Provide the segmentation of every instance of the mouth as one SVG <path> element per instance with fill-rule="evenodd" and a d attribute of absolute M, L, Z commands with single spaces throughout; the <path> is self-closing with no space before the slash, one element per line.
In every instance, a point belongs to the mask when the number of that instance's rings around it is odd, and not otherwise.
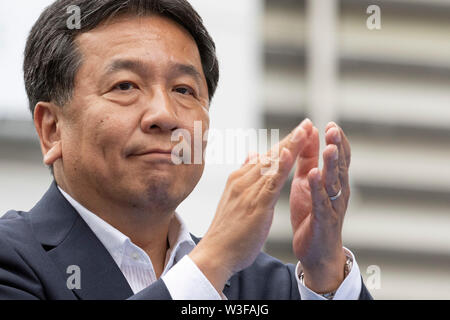
<path fill-rule="evenodd" d="M 153 149 L 149 150 L 132 154 L 128 157 L 133 158 L 137 158 L 142 159 L 146 161 L 153 162 L 161 162 L 166 163 L 175 164 L 174 160 L 178 159 L 178 155 L 172 154 L 172 150 L 158 149 Z"/>
<path fill-rule="evenodd" d="M 165 154 L 171 155 L 172 153 L 172 151 L 171 150 L 157 149 L 151 149 L 146 151 L 134 154 L 131 156 L 143 156 L 153 154 L 159 155 L 158 154 L 164 155 Z"/>

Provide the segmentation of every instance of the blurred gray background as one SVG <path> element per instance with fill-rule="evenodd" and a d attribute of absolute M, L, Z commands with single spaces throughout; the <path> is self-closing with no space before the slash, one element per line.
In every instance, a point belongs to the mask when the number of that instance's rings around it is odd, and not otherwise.
<path fill-rule="evenodd" d="M 353 155 L 351 171 L 352 197 L 344 228 L 344 245 L 355 253 L 362 273 L 375 299 L 450 299 L 450 11 L 450 0 L 226 0 L 195 0 L 191 2 L 201 15 L 216 42 L 221 63 L 221 82 L 211 110 L 211 126 L 221 130 L 229 128 L 279 128 L 282 136 L 308 116 L 322 129 L 328 121 L 334 120 L 344 128 L 351 142 Z M 29 210 L 47 189 L 52 180 L 48 170 L 42 163 L 42 157 L 27 106 L 21 71 L 22 55 L 27 34 L 40 13 L 50 0 L 18 0 L 14 2 L 0 1 L 0 84 L 0 215 L 10 209 Z M 236 165 L 207 165 L 203 178 L 195 191 L 178 209 L 193 232 L 200 236 L 206 231 L 215 211 L 229 173 L 240 166 Z M 286 187 L 277 206 L 274 223 L 264 250 L 286 262 L 295 262 L 291 249 L 291 231 L 288 206 L 289 186 Z M 371 30 L 366 23 L 372 14 L 366 11 L 371 4 L 381 8 L 381 29 Z"/>

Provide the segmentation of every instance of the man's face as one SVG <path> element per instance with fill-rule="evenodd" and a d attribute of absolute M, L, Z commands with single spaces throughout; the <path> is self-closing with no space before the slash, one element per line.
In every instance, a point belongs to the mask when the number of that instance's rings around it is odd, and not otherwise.
<path fill-rule="evenodd" d="M 153 205 L 174 208 L 188 196 L 200 179 L 205 165 L 174 165 L 169 154 L 162 154 L 163 151 L 171 151 L 178 142 L 171 142 L 172 133 L 179 128 L 190 132 L 193 144 L 195 121 L 201 121 L 203 133 L 209 128 L 209 109 L 208 90 L 197 45 L 188 32 L 171 20 L 158 16 L 143 17 L 122 17 L 79 36 L 77 42 L 83 58 L 83 63 L 76 76 L 73 98 L 68 106 L 64 107 L 61 131 L 63 171 L 66 179 L 86 191 L 93 192 L 106 199 L 137 207 Z"/>

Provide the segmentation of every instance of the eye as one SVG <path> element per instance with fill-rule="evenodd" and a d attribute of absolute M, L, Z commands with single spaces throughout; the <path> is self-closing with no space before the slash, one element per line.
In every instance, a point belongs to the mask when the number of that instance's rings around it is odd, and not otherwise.
<path fill-rule="evenodd" d="M 195 91 L 191 88 L 186 86 L 182 86 L 174 89 L 174 91 L 183 95 L 190 95 L 195 96 Z"/>
<path fill-rule="evenodd" d="M 129 91 L 133 89 L 137 89 L 137 87 L 134 83 L 130 82 L 122 82 L 116 85 L 115 85 L 113 89 L 116 90 L 126 92 L 124 91 Z"/>

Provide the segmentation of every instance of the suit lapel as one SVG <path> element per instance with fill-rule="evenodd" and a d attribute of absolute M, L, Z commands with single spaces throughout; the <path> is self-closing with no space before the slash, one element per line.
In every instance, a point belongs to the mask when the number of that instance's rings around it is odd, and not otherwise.
<path fill-rule="evenodd" d="M 80 272 L 81 288 L 72 290 L 78 298 L 89 300 L 123 300 L 132 296 L 133 292 L 123 274 L 107 250 L 74 208 L 70 204 L 59 191 L 55 181 L 44 196 L 30 212 L 32 225 L 35 236 L 47 252 L 49 256 L 55 263 L 62 274 L 63 279 L 68 279 L 72 274 L 67 272 L 69 267 L 74 266 L 79 267 Z M 234 276 L 226 284 L 223 294 L 228 295 Z M 201 240 L 191 234 L 196 245 Z"/>
<path fill-rule="evenodd" d="M 72 273 L 67 273 L 70 266 L 79 267 L 81 288 L 72 290 L 80 299 L 96 300 L 101 299 L 126 299 L 134 294 L 125 278 L 110 254 L 77 212 L 60 193 L 54 182 L 42 199 L 31 211 L 33 229 L 37 238 L 48 252 L 49 257 L 53 260 L 60 270 L 64 279 L 68 279 Z"/>

